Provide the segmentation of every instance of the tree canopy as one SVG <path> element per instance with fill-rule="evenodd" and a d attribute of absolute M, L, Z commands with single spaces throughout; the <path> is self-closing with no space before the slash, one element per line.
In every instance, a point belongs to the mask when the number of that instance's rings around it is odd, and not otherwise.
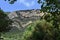
<path fill-rule="evenodd" d="M 8 14 L 5 14 L 0 8 L 0 32 L 5 32 L 9 30 L 10 28 L 10 24 L 11 26 L 12 22 L 7 15 Z"/>
<path fill-rule="evenodd" d="M 41 10 L 45 11 L 46 12 L 56 12 L 60 11 L 60 0 L 42 0 L 44 1 L 38 0 L 38 3 L 42 3 Z"/>
<path fill-rule="evenodd" d="M 35 29 L 32 33 L 33 34 L 28 37 L 26 38 L 27 37 L 23 37 L 27 39 L 25 40 L 60 40 L 60 7 L 59 3 L 60 5 L 60 0 L 45 0 L 41 1 L 43 0 L 38 0 L 39 5 L 41 3 L 42 3 L 41 8 L 40 12 L 41 11 L 43 11 L 45 14 L 47 11 L 47 15 L 46 13 L 39 22 L 35 24 L 35 26 L 36 24 Z M 32 26 L 31 27 L 32 29 Z M 26 34 L 26 36 L 27 36 L 27 35 Z"/>

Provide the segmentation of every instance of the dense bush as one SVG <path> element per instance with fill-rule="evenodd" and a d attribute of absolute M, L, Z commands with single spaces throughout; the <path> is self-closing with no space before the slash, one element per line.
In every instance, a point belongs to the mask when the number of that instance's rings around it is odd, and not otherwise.
<path fill-rule="evenodd" d="M 0 8 L 0 32 L 5 32 L 9 30 L 10 28 L 11 23 L 12 25 L 12 20 L 10 20 L 8 16 L 7 17 L 7 13 L 6 15 Z"/>
<path fill-rule="evenodd" d="M 53 26 L 52 24 L 45 21 L 46 20 L 42 20 L 38 22 L 37 21 L 35 28 L 35 29 L 31 35 L 31 36 L 26 39 L 28 40 L 53 40 L 54 39 Z"/>

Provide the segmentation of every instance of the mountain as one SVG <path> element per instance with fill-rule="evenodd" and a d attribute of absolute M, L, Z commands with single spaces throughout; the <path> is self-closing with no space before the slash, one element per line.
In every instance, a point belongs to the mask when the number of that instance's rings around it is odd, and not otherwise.
<path fill-rule="evenodd" d="M 15 22 L 11 25 L 17 27 L 20 29 L 20 28 L 24 28 L 31 23 L 37 20 L 41 20 L 39 19 L 45 14 L 42 12 L 40 12 L 40 9 L 35 9 L 37 10 L 31 9 L 33 10 L 22 10 L 11 12 L 10 12 L 7 14 L 9 18 L 13 20 Z"/>

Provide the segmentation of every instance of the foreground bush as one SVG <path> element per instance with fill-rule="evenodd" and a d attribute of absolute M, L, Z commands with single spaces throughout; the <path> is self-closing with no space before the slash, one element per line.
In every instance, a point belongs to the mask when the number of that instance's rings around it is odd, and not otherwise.
<path fill-rule="evenodd" d="M 22 37 L 22 40 L 60 40 L 60 29 L 59 31 L 56 27 L 55 29 L 53 24 L 46 21 L 47 20 L 42 19 L 42 20 L 34 22 L 33 24 L 29 25 L 27 29 L 25 31 Z"/>

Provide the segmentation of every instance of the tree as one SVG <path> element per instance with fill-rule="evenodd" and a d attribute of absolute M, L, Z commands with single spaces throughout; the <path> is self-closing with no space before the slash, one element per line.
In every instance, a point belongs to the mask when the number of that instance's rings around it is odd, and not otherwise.
<path fill-rule="evenodd" d="M 51 20 L 49 19 L 50 20 L 49 23 L 52 19 L 53 21 L 54 28 L 55 27 L 59 28 L 59 25 L 60 21 L 57 20 L 60 20 L 59 16 L 60 18 L 60 4 L 59 6 L 60 2 L 59 0 L 44 0 L 44 2 L 40 0 L 38 0 L 38 3 L 42 3 L 41 10 L 41 11 L 46 12 L 51 14 L 49 15 L 45 15 L 44 18 L 47 22 L 48 18 L 51 18 Z"/>
<path fill-rule="evenodd" d="M 42 0 L 44 1 L 38 0 L 38 3 L 42 3 L 41 10 L 47 12 L 58 12 L 60 8 L 60 4 L 59 6 L 60 2 L 59 0 Z"/>
<path fill-rule="evenodd" d="M 41 8 L 40 12 L 41 11 L 45 12 L 43 13 L 47 12 L 48 13 L 44 15 L 40 21 L 41 22 L 36 24 L 35 30 L 30 37 L 27 38 L 27 40 L 60 40 L 60 17 L 59 19 L 60 15 L 60 7 L 59 3 L 60 5 L 60 0 L 42 0 L 44 1 L 38 0 L 38 3 L 42 3 Z M 44 20 L 44 21 L 43 22 L 43 20 Z"/>
<path fill-rule="evenodd" d="M 12 23 L 12 20 L 9 19 L 7 15 L 8 14 L 5 14 L 0 8 L 0 35 L 1 37 L 1 33 L 7 32 L 12 28 L 10 27 Z"/>
<path fill-rule="evenodd" d="M 43 16 L 42 18 L 46 20 L 46 21 L 50 23 L 51 21 L 52 23 L 50 24 L 52 24 L 54 28 L 53 29 L 55 30 L 54 32 L 55 36 L 54 34 L 55 38 L 54 36 L 55 40 L 60 40 L 59 37 L 60 39 L 60 34 L 59 36 L 60 32 L 60 20 L 59 22 L 60 18 L 59 19 L 60 15 L 60 7 L 59 3 L 60 5 L 60 0 L 42 0 L 44 1 L 38 0 L 38 3 L 42 3 L 41 7 L 41 11 L 49 13 L 48 14 Z M 53 31 L 54 30 L 52 30 L 52 31 Z"/>

